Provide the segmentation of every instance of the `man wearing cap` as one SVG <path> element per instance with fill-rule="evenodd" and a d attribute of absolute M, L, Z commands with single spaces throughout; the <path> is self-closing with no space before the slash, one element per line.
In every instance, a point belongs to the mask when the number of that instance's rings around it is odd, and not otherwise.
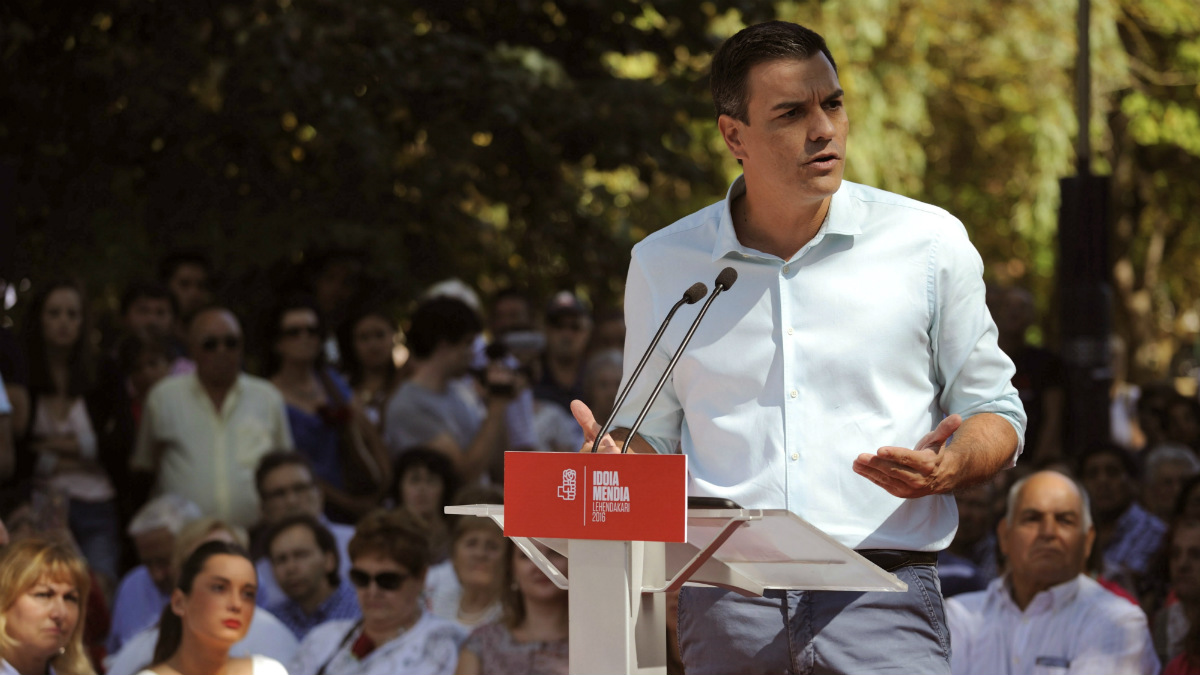
<path fill-rule="evenodd" d="M 563 290 L 554 295 L 547 307 L 545 314 L 545 326 L 546 342 L 542 362 L 541 380 L 534 386 L 534 395 L 536 399 L 555 403 L 569 412 L 571 401 L 582 397 L 582 379 L 587 347 L 592 327 L 589 310 L 572 292 Z"/>

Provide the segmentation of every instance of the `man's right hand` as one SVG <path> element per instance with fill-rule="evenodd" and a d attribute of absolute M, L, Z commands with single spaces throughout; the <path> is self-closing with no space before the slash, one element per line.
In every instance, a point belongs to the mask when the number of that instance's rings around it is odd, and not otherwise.
<path fill-rule="evenodd" d="M 583 430 L 585 441 L 579 452 L 590 452 L 597 436 L 602 431 L 600 423 L 596 421 L 592 412 L 586 404 L 579 400 L 573 400 L 570 407 L 574 418 Z M 614 440 L 610 434 L 603 434 L 597 451 L 601 453 L 620 453 L 620 445 Z"/>

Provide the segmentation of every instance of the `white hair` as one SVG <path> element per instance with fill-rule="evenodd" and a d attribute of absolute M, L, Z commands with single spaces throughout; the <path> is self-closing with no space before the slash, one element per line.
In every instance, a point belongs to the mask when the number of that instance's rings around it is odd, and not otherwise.
<path fill-rule="evenodd" d="M 1015 518 L 1017 502 L 1021 492 L 1028 481 L 1041 473 L 1056 473 L 1075 487 L 1080 497 L 1082 513 L 1082 525 L 1085 532 L 1092 528 L 1093 521 L 1090 509 L 1090 499 L 1086 490 L 1080 483 L 1071 477 L 1055 471 L 1041 471 L 1022 478 L 1012 485 L 1008 491 L 1005 516 L 1006 523 L 1011 527 Z"/>
<path fill-rule="evenodd" d="M 202 517 L 203 513 L 196 504 L 178 495 L 169 493 L 158 497 L 145 504 L 132 518 L 127 528 L 128 536 L 135 537 L 158 529 L 165 528 L 176 536 L 185 525 Z"/>
<path fill-rule="evenodd" d="M 1173 442 L 1164 442 L 1157 445 L 1147 453 L 1145 461 L 1145 476 L 1149 477 L 1164 465 L 1171 463 L 1182 463 L 1187 465 L 1186 476 L 1190 476 L 1200 473 L 1200 460 L 1192 449 L 1185 445 Z"/>

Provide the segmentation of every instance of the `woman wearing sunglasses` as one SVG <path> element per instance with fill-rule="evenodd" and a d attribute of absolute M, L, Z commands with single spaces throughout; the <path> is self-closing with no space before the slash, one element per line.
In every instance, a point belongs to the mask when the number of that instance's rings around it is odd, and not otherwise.
<path fill-rule="evenodd" d="M 325 496 L 329 516 L 336 520 L 352 523 L 377 506 L 384 493 L 390 486 L 390 463 L 378 432 L 355 402 L 349 386 L 326 363 L 322 342 L 324 327 L 315 303 L 305 296 L 294 296 L 279 306 L 267 323 L 265 367 L 271 381 L 284 397 L 288 421 L 297 449 L 310 460 Z"/>
<path fill-rule="evenodd" d="M 361 520 L 348 548 L 352 566 L 349 577 L 356 590 L 363 619 L 329 622 L 317 627 L 305 638 L 289 668 L 289 672 L 316 675 L 449 675 L 455 670 L 459 645 L 465 637 L 465 631 L 453 623 L 421 610 L 421 596 L 430 555 L 426 535 L 412 517 L 401 511 L 375 511 Z"/>

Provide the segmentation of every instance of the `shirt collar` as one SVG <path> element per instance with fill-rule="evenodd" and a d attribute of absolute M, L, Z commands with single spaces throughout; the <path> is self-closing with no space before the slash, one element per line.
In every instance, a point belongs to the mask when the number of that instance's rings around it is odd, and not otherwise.
<path fill-rule="evenodd" d="M 1012 597 L 1009 573 L 992 581 L 989 585 L 988 592 L 994 600 L 1018 614 L 1029 612 L 1040 613 L 1046 611 L 1056 611 L 1072 603 L 1076 598 L 1083 575 L 1077 575 L 1069 580 L 1037 593 L 1023 612 L 1016 604 Z"/>
<path fill-rule="evenodd" d="M 722 204 L 712 256 L 714 262 L 731 254 L 755 257 L 762 257 L 762 253 L 746 247 L 739 242 L 735 231 L 731 209 L 732 202 L 745 194 L 746 190 L 744 174 L 736 178 L 727 190 L 726 198 Z M 832 197 L 829 210 L 823 223 L 810 245 L 818 242 L 826 235 L 839 235 L 852 236 L 862 233 L 858 218 L 853 217 L 852 210 L 853 202 L 846 189 L 847 181 L 843 180 L 838 190 Z"/>

